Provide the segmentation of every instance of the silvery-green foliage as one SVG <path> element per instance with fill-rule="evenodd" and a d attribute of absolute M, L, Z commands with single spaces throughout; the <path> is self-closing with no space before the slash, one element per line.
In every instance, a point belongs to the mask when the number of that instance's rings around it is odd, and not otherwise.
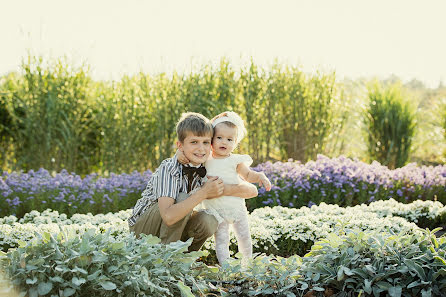
<path fill-rule="evenodd" d="M 140 239 L 136 239 L 133 235 L 129 235 L 122 239 L 117 240 L 108 233 L 103 234 L 97 233 L 93 230 L 87 230 L 80 236 L 74 233 L 60 233 L 55 237 L 48 232 L 40 234 L 36 232 L 36 238 L 26 243 L 22 241 L 20 247 L 0 257 L 2 266 L 12 281 L 13 285 L 28 293 L 29 297 L 40 296 L 85 296 L 93 294 L 100 296 L 179 296 L 184 292 L 189 292 L 204 288 L 204 284 L 200 279 L 199 274 L 207 268 L 204 264 L 195 261 L 207 253 L 202 251 L 188 253 L 187 249 L 192 240 L 185 242 L 177 242 L 167 245 L 160 244 L 160 239 L 150 236 L 144 236 Z"/>
<path fill-rule="evenodd" d="M 224 263 L 219 270 L 207 270 L 204 277 L 213 280 L 210 287 L 213 292 L 226 296 L 302 296 L 306 289 L 301 290 L 298 281 L 302 279 L 300 272 L 301 261 L 301 257 L 297 256 L 293 256 L 286 258 L 276 256 L 254 255 L 254 258 L 245 264 L 239 259 L 232 259 Z"/>
<path fill-rule="evenodd" d="M 405 232 L 394 234 L 379 232 L 372 232 L 350 231 L 346 230 L 346 234 L 338 235 L 333 233 L 314 244 L 310 252 L 302 258 L 301 272 L 306 281 L 318 287 L 329 286 L 341 292 L 351 292 L 362 293 L 366 296 L 379 296 L 382 292 L 386 296 L 442 296 L 446 289 L 446 237 L 436 237 L 431 231 L 424 231 L 421 235 Z M 347 296 L 341 294 L 337 296 Z"/>

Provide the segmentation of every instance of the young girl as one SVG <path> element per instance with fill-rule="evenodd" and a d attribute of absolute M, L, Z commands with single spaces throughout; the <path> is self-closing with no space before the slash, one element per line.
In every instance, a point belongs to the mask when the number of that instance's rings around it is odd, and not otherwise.
<path fill-rule="evenodd" d="M 249 167 L 253 162 L 251 157 L 247 155 L 233 154 L 232 152 L 240 142 L 245 135 L 246 131 L 243 120 L 235 112 L 225 112 L 220 114 L 212 119 L 212 124 L 214 128 L 214 134 L 212 140 L 212 152 L 205 164 L 208 176 L 219 176 L 227 184 L 238 184 L 244 180 L 251 183 L 258 183 L 268 191 L 271 189 L 271 184 L 264 173 L 252 171 Z M 218 228 L 215 234 L 216 254 L 220 265 L 229 258 L 229 225 L 232 224 L 238 243 L 239 250 L 242 254 L 245 260 L 252 257 L 252 246 L 245 200 L 242 198 L 230 196 L 223 196 L 218 198 L 205 200 L 194 209 L 198 211 L 204 211 L 215 216 L 219 224 Z M 178 160 L 182 163 L 188 163 L 188 160 L 178 151 Z"/>

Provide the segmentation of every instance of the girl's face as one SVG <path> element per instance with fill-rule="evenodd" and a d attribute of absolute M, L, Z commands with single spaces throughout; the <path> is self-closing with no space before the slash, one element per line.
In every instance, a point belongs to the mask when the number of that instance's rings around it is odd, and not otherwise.
<path fill-rule="evenodd" d="M 221 158 L 228 157 L 235 148 L 236 147 L 237 127 L 230 127 L 223 123 L 219 123 L 214 128 L 214 135 L 212 141 L 212 153 L 215 158 Z"/>

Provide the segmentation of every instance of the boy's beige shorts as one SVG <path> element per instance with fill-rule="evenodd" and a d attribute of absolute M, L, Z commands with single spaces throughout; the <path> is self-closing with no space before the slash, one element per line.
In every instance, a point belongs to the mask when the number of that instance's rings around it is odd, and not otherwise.
<path fill-rule="evenodd" d="M 218 225 L 218 223 L 214 216 L 201 212 L 190 212 L 187 216 L 170 227 L 165 224 L 162 219 L 159 210 L 158 203 L 156 202 L 141 216 L 139 217 L 134 226 L 130 227 L 130 231 L 135 233 L 138 238 L 141 233 L 146 234 L 150 234 L 159 237 L 162 243 L 168 244 L 166 243 L 174 242 L 179 240 L 184 241 L 192 237 L 194 238 L 189 250 L 190 251 L 195 251 L 199 250 L 206 240 L 216 232 Z M 187 198 L 187 194 L 181 193 L 178 201 L 181 201 Z"/>

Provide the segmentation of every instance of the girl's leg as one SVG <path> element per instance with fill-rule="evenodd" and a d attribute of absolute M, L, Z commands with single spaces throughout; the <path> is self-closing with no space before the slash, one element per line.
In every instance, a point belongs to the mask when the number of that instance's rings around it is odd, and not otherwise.
<path fill-rule="evenodd" d="M 245 260 L 252 257 L 252 244 L 250 232 L 249 228 L 249 224 L 247 215 L 245 215 L 239 220 L 233 223 L 233 227 L 238 243 L 239 250 L 242 254 Z"/>
<path fill-rule="evenodd" d="M 221 223 L 220 223 L 214 236 L 215 236 L 215 247 L 217 258 L 221 266 L 226 259 L 228 259 L 230 255 L 229 252 L 229 224 L 225 221 Z"/>

